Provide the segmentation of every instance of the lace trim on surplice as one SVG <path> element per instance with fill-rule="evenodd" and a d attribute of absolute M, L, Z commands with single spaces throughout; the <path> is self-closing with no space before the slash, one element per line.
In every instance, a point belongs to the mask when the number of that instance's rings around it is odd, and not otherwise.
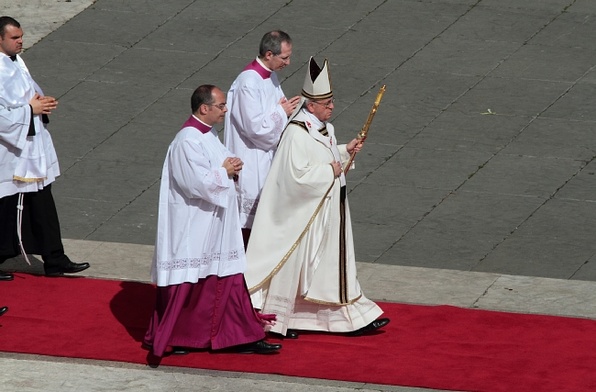
<path fill-rule="evenodd" d="M 274 112 L 271 116 L 271 118 L 275 125 L 273 131 L 278 140 L 285 127 L 286 123 L 286 119 L 281 116 L 278 112 Z"/>
<path fill-rule="evenodd" d="M 259 199 L 251 199 L 243 198 L 241 201 L 241 213 L 250 216 L 254 216 L 258 207 Z"/>
<path fill-rule="evenodd" d="M 157 269 L 169 271 L 187 269 L 194 269 L 211 264 L 215 262 L 239 260 L 239 250 L 233 250 L 223 254 L 219 252 L 207 254 L 203 254 L 201 257 L 177 259 L 160 261 L 157 264 Z"/>

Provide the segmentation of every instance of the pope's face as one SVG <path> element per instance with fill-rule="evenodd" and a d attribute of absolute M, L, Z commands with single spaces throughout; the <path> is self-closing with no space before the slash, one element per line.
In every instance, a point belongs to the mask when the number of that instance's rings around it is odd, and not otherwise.
<path fill-rule="evenodd" d="M 334 97 L 322 100 L 311 101 L 307 106 L 309 111 L 318 119 L 323 122 L 328 121 L 332 114 L 334 107 Z"/>
<path fill-rule="evenodd" d="M 6 25 L 4 30 L 4 34 L 0 36 L 0 51 L 8 56 L 12 56 L 17 54 L 21 52 L 23 43 L 22 36 L 23 38 L 23 32 L 21 28 L 11 25 Z"/>

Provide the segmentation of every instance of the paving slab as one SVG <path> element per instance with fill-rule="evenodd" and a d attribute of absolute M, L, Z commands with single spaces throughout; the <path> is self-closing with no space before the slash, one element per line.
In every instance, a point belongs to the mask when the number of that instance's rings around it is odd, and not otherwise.
<path fill-rule="evenodd" d="M 298 384 L 295 378 L 270 375 L 268 380 L 249 373 L 220 372 L 197 369 L 183 369 L 162 366 L 158 369 L 148 369 L 144 366 L 101 361 L 81 361 L 75 362 L 68 359 L 0 354 L 0 363 L 4 371 L 0 377 L 3 391 L 12 392 L 32 392 L 36 391 L 53 392 L 92 392 L 115 391 L 140 392 L 174 391 L 181 392 L 230 391 L 253 391 L 276 392 L 281 390 L 291 392 L 311 391 L 316 392 L 341 392 L 356 391 L 371 392 L 375 391 L 412 392 L 431 392 L 437 390 L 356 383 L 347 383 L 324 380 L 302 379 Z M 65 373 L 64 368 L 70 369 Z"/>

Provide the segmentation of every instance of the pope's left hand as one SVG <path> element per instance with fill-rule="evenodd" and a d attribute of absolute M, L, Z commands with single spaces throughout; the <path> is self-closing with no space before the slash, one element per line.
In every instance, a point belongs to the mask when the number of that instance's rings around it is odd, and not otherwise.
<path fill-rule="evenodd" d="M 354 153 L 359 153 L 363 145 L 364 140 L 356 138 L 355 138 L 347 144 L 347 152 L 350 154 Z"/>

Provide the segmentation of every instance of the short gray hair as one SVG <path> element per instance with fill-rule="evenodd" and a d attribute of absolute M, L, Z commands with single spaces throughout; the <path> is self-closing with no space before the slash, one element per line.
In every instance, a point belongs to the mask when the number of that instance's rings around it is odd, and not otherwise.
<path fill-rule="evenodd" d="M 280 30 L 274 30 L 267 33 L 262 37 L 259 48 L 259 56 L 264 57 L 269 50 L 275 55 L 279 55 L 281 52 L 281 46 L 283 42 L 285 42 L 290 45 L 292 44 L 292 40 L 288 34 Z"/>

